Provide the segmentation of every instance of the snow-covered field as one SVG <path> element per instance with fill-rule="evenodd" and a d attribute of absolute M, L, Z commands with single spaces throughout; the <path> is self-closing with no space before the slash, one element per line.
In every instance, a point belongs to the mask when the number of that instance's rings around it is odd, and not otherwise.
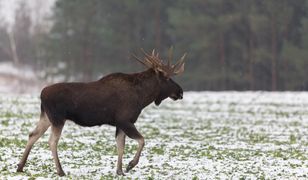
<path fill-rule="evenodd" d="M 183 100 L 174 102 L 170 100 L 163 102 L 160 108 L 152 105 L 144 110 L 136 124 L 138 128 L 146 139 L 146 144 L 139 163 L 126 177 L 136 179 L 212 179 L 308 179 L 308 93 L 290 92 L 279 93 L 257 92 L 186 92 Z M 0 99 L 0 179 L 53 178 L 57 177 L 54 164 L 47 143 L 49 131 L 35 144 L 23 173 L 16 173 L 16 166 L 22 154 L 30 131 L 38 120 L 40 107 L 38 95 L 11 95 L 1 94 Z M 108 126 L 85 128 L 67 121 L 59 146 L 59 156 L 67 176 L 62 179 L 111 179 L 116 178 L 115 172 L 117 156 L 114 135 L 115 128 Z M 124 160 L 125 166 L 133 158 L 137 145 L 134 141 L 127 139 Z"/>
<path fill-rule="evenodd" d="M 37 73 L 30 66 L 20 65 L 15 65 L 11 62 L 0 62 L 0 95 L 2 96 L 6 96 L 3 94 L 8 93 L 25 93 L 27 92 L 38 93 L 41 88 L 43 83 L 39 80 Z"/>

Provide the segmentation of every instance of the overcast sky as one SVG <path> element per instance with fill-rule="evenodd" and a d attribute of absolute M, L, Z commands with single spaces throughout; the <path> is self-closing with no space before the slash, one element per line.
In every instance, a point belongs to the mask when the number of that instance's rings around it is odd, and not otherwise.
<path fill-rule="evenodd" d="M 32 16 L 34 19 L 37 13 L 32 10 L 39 6 L 41 7 L 39 12 L 40 16 L 50 13 L 50 10 L 55 1 L 56 0 L 0 0 L 0 6 L 1 10 L 0 11 L 0 15 L 4 17 L 6 22 L 7 22 L 11 25 L 14 21 L 14 14 L 15 10 L 18 6 L 18 4 L 22 1 L 26 2 L 28 4 L 31 11 Z"/>

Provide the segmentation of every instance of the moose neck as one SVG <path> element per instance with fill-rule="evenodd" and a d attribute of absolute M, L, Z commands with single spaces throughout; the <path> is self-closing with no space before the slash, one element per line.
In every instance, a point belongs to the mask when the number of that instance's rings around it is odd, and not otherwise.
<path fill-rule="evenodd" d="M 140 99 L 140 104 L 142 107 L 143 108 L 153 102 L 159 96 L 160 92 L 160 84 L 157 75 L 153 69 L 149 69 L 145 71 L 140 73 L 139 72 L 137 77 L 139 82 L 138 85 L 139 86 L 138 91 Z"/>

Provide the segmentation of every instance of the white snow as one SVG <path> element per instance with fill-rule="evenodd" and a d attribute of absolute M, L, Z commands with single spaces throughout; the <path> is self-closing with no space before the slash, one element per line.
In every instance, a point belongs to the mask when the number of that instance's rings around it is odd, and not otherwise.
<path fill-rule="evenodd" d="M 42 85 L 41 84 L 37 76 L 31 68 L 27 66 L 17 66 L 15 65 L 11 62 L 1 62 L 0 65 L 0 93 L 38 93 Z"/>
<path fill-rule="evenodd" d="M 146 139 L 146 144 L 139 163 L 132 171 L 126 174 L 128 178 L 147 179 L 151 177 L 155 179 L 191 179 L 195 177 L 202 179 L 237 179 L 241 178 L 250 179 L 307 179 L 308 169 L 308 93 L 298 92 L 185 92 L 183 101 L 177 101 L 167 100 L 158 107 L 152 105 L 144 110 L 136 124 L 137 127 Z M 0 99 L 0 159 L 5 163 L 0 163 L 0 175 L 8 179 L 26 179 L 34 175 L 43 179 L 52 179 L 56 177 L 54 164 L 47 143 L 48 135 L 44 136 L 36 145 L 30 154 L 28 163 L 25 168 L 26 173 L 22 174 L 15 173 L 16 165 L 23 151 L 25 141 L 30 130 L 33 129 L 39 115 L 39 102 L 38 95 L 13 95 L 1 94 Z M 73 179 L 80 178 L 85 179 L 116 178 L 115 171 L 117 157 L 114 136 L 115 127 L 106 126 L 87 128 L 81 127 L 71 122 L 67 122 L 60 141 L 59 150 L 60 159 L 67 176 L 62 179 Z M 127 138 L 124 160 L 124 165 L 128 164 L 135 152 L 137 143 Z"/>

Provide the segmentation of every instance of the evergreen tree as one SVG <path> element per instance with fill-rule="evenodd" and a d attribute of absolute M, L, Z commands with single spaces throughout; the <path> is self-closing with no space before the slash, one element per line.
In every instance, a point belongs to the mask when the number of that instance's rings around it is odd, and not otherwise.
<path fill-rule="evenodd" d="M 187 1 L 183 0 L 149 1 L 142 0 L 120 1 L 107 0 L 103 1 L 97 0 L 57 0 L 54 10 L 54 24 L 48 38 L 46 49 L 48 62 L 55 65 L 66 63 L 65 69 L 66 77 L 75 79 L 90 80 L 103 73 L 118 71 L 135 71 L 136 62 L 130 60 L 130 54 L 138 52 L 139 47 L 149 51 L 155 48 L 165 57 L 170 46 L 174 46 L 175 52 L 175 57 L 180 57 L 179 53 L 188 52 L 188 60 L 185 73 L 179 80 L 185 89 L 196 90 L 299 90 L 307 88 L 305 73 L 306 64 L 304 59 L 306 48 L 307 1 L 303 0 L 294 1 L 290 0 L 236 0 L 232 1 L 226 0 L 201 0 Z"/>

